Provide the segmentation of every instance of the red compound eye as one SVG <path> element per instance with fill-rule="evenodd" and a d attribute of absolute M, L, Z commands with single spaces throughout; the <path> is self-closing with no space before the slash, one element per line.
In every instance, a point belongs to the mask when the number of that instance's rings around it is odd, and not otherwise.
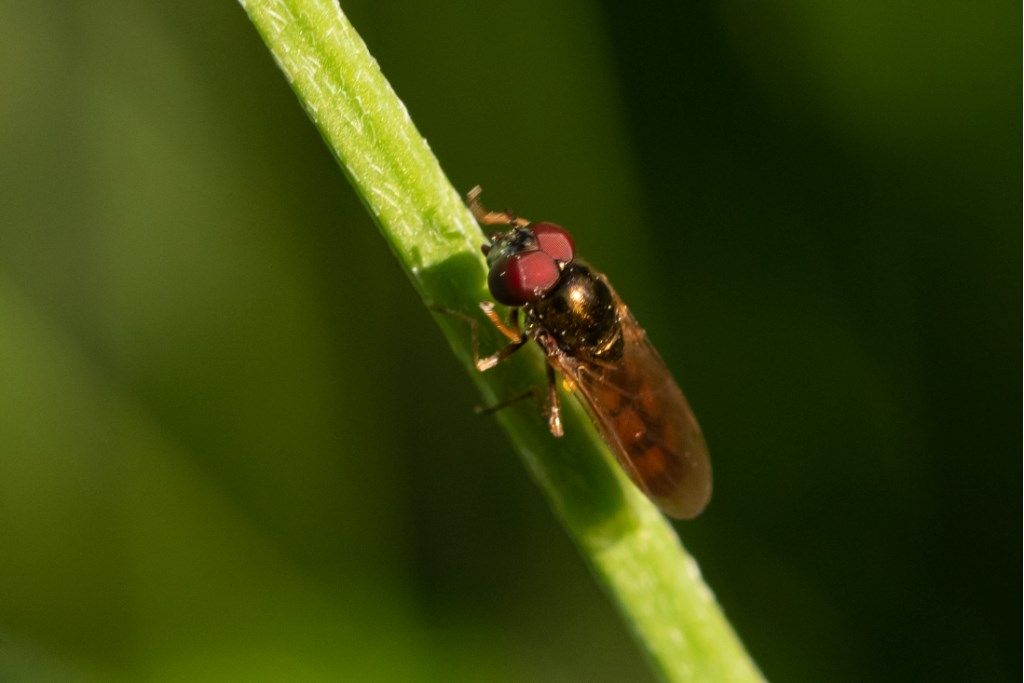
<path fill-rule="evenodd" d="M 498 302 L 511 306 L 521 306 L 536 300 L 550 289 L 560 277 L 560 270 L 552 257 L 543 251 L 533 251 L 513 255 L 494 264 L 489 273 L 488 284 L 491 293 Z"/>
<path fill-rule="evenodd" d="M 574 256 L 574 242 L 570 234 L 564 229 L 556 224 L 545 222 L 533 223 L 530 228 L 538 240 L 541 250 L 557 261 L 567 262 L 572 260 Z"/>

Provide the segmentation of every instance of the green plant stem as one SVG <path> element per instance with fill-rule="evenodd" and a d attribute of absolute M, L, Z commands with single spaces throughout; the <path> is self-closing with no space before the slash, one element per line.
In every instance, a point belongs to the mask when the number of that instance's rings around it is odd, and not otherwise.
<path fill-rule="evenodd" d="M 478 315 L 476 303 L 487 298 L 485 265 L 479 251 L 481 232 L 371 55 L 334 0 L 240 0 L 309 115 L 328 144 L 425 302 Z M 565 402 L 566 438 L 554 440 L 534 410 L 504 410 L 499 419 L 574 540 L 619 608 L 657 671 L 668 681 L 754 681 L 762 679 L 667 520 L 628 481 L 575 400 Z M 525 380 L 541 385 L 543 361 L 539 353 L 522 352 L 513 369 L 479 373 L 474 370 L 466 322 L 442 314 L 436 318 L 453 349 L 489 402 L 522 390 Z"/>

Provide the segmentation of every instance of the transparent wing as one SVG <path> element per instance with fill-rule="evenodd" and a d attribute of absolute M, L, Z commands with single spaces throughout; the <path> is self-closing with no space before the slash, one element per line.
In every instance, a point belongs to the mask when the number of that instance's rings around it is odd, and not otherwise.
<path fill-rule="evenodd" d="M 624 350 L 622 359 L 609 363 L 564 356 L 551 358 L 555 366 L 576 384 L 576 390 L 605 439 L 632 480 L 668 516 L 685 519 L 699 515 L 711 496 L 712 477 L 707 448 L 699 426 L 685 398 L 662 359 L 626 307 L 618 300 L 624 336 Z"/>

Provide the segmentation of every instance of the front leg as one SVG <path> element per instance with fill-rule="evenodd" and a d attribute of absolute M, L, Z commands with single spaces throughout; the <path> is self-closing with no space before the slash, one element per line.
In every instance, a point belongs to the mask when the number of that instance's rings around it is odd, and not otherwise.
<path fill-rule="evenodd" d="M 550 362 L 546 362 L 547 376 L 547 385 L 548 391 L 546 411 L 548 423 L 548 427 L 552 435 L 558 438 L 563 436 L 564 432 L 560 414 L 560 409 L 555 371 Z"/>
<path fill-rule="evenodd" d="M 488 318 L 497 329 L 510 340 L 509 344 L 496 352 L 486 357 L 480 357 L 479 350 L 479 325 L 476 319 L 461 312 L 431 305 L 432 310 L 461 318 L 467 321 L 470 326 L 471 336 L 471 342 L 474 364 L 477 370 L 483 372 L 494 367 L 524 345 L 529 339 L 527 335 L 519 330 L 518 308 L 511 309 L 509 324 L 503 322 L 494 309 L 494 305 L 489 302 L 481 302 L 480 307 Z"/>
<path fill-rule="evenodd" d="M 494 303 L 487 301 L 479 302 L 479 307 L 487 318 L 489 319 L 496 329 L 512 342 L 520 342 L 526 336 L 519 330 L 519 308 L 514 308 L 510 311 L 509 320 L 507 324 L 502 320 L 496 311 Z"/>
<path fill-rule="evenodd" d="M 530 224 L 528 220 L 518 217 L 512 212 L 507 210 L 503 212 L 488 211 L 479 200 L 482 190 L 480 186 L 476 186 L 467 193 L 467 205 L 480 225 L 508 225 L 520 227 L 524 227 Z"/>

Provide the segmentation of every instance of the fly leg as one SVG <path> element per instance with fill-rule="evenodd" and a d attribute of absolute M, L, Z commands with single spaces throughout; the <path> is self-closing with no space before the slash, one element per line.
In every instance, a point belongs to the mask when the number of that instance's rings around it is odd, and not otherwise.
<path fill-rule="evenodd" d="M 536 335 L 539 342 L 544 350 L 546 358 L 547 395 L 545 409 L 549 431 L 557 438 L 564 435 L 561 413 L 557 388 L 557 383 L 554 360 L 562 353 L 554 339 L 546 332 L 542 331 Z"/>
<path fill-rule="evenodd" d="M 498 331 L 509 340 L 509 344 L 489 356 L 481 358 L 479 354 L 479 325 L 477 320 L 458 311 L 432 306 L 432 310 L 465 319 L 470 324 L 472 349 L 475 368 L 482 372 L 493 368 L 523 346 L 529 340 L 529 336 L 519 329 L 519 308 L 511 309 L 508 323 L 502 320 L 498 314 L 493 303 L 485 301 L 479 304 L 481 310 Z M 547 393 L 545 409 L 549 430 L 556 438 L 564 435 L 558 396 L 556 377 L 554 368 L 549 361 L 546 365 L 547 377 Z M 531 389 L 490 406 L 474 408 L 476 414 L 490 414 L 537 395 L 537 389 Z M 558 351 L 550 337 L 544 335 L 539 338 L 549 356 Z"/>
<path fill-rule="evenodd" d="M 537 391 L 534 387 L 522 393 L 508 398 L 490 406 L 478 406 L 474 408 L 474 413 L 481 415 L 485 415 L 494 413 L 498 411 L 514 405 L 526 399 L 536 397 Z"/>
<path fill-rule="evenodd" d="M 519 308 L 512 308 L 509 317 L 509 322 L 506 324 L 497 313 L 493 303 L 488 301 L 484 301 L 479 303 L 480 308 L 484 314 L 501 334 L 513 342 L 522 342 L 527 337 L 519 329 Z"/>
<path fill-rule="evenodd" d="M 476 186 L 467 193 L 467 205 L 478 222 L 482 225 L 510 225 L 520 227 L 524 227 L 529 225 L 530 221 L 516 216 L 515 214 L 508 210 L 501 212 L 488 211 L 479 200 L 482 190 L 480 186 Z"/>
<path fill-rule="evenodd" d="M 555 369 L 550 363 L 546 363 L 547 391 L 544 410 L 549 430 L 554 437 L 559 438 L 564 435 L 564 431 L 561 418 L 561 413 L 557 389 L 557 383 Z M 476 414 L 490 414 L 518 403 L 523 400 L 537 396 L 537 389 L 533 388 L 513 397 L 504 400 L 492 406 L 475 408 Z"/>
<path fill-rule="evenodd" d="M 461 318 L 469 322 L 471 333 L 471 341 L 474 363 L 477 370 L 483 372 L 494 367 L 524 345 L 529 339 L 527 335 L 519 330 L 518 309 L 511 309 L 509 323 L 505 323 L 496 312 L 492 303 L 488 302 L 481 302 L 480 307 L 495 327 L 504 336 L 510 340 L 509 344 L 491 355 L 482 358 L 479 353 L 479 323 L 473 318 L 458 311 L 437 307 L 430 307 L 436 311 Z"/>
<path fill-rule="evenodd" d="M 564 432 L 560 414 L 560 409 L 555 372 L 554 367 L 549 363 L 546 364 L 547 378 L 547 398 L 546 413 L 548 421 L 548 427 L 553 436 L 558 437 L 562 437 Z"/>
<path fill-rule="evenodd" d="M 478 327 L 475 320 L 471 319 L 472 329 L 474 360 L 477 370 L 482 372 L 493 368 L 524 345 L 528 340 L 528 336 L 519 330 L 518 308 L 513 308 L 510 314 L 509 324 L 504 323 L 496 311 L 492 302 L 480 302 L 480 308 L 500 333 L 510 340 L 509 344 L 495 353 L 485 358 L 480 358 L 478 350 Z"/>

